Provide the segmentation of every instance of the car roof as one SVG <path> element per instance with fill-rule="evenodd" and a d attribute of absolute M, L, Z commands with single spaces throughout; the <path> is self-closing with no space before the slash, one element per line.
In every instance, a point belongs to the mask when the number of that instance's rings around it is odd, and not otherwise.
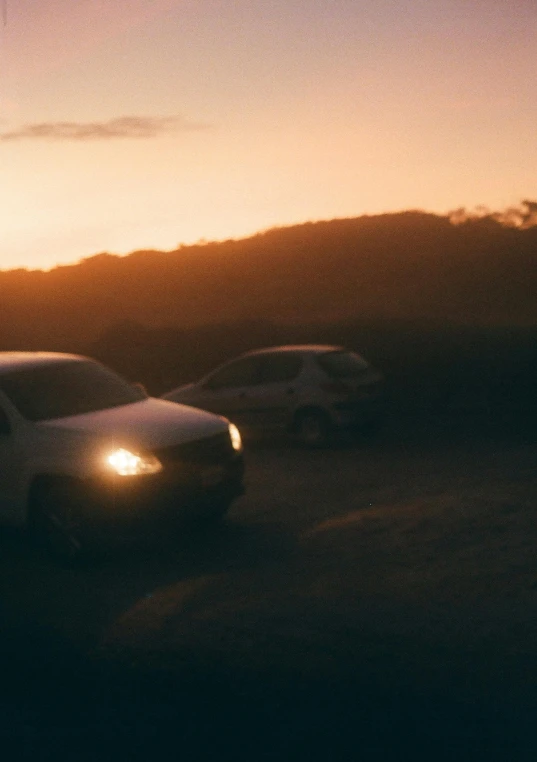
<path fill-rule="evenodd" d="M 18 370 L 28 369 L 46 366 L 68 361 L 83 361 L 88 359 L 79 355 L 65 353 L 51 352 L 15 351 L 0 352 L 0 374 Z"/>
<path fill-rule="evenodd" d="M 321 354 L 333 351 L 343 351 L 344 347 L 336 345 L 312 344 L 298 344 L 296 345 L 284 345 L 268 347 L 252 350 L 247 352 L 242 356 L 251 356 L 276 353 L 286 353 L 286 352 L 302 354 Z"/>

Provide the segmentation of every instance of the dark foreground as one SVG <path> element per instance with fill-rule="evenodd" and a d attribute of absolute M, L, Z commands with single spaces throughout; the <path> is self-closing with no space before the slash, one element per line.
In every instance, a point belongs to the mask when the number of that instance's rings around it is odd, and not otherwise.
<path fill-rule="evenodd" d="M 25 646 L 49 663 L 37 669 L 18 663 L 3 685 L 10 693 L 2 707 L 4 748 L 16 751 L 4 759 L 184 759 L 316 759 L 412 760 L 418 758 L 441 760 L 535 760 L 535 691 L 513 695 L 500 689 L 468 700 L 457 695 L 459 687 L 464 695 L 466 684 L 455 679 L 448 693 L 441 686 L 419 680 L 407 681 L 381 674 L 381 684 L 369 673 L 360 680 L 313 680 L 294 674 L 223 672 L 214 667 L 172 677 L 156 671 L 144 673 L 95 664 L 54 644 L 44 644 L 42 633 L 38 647 L 27 633 L 17 647 Z M 424 658 L 437 661 L 446 657 L 445 653 L 424 654 Z"/>
<path fill-rule="evenodd" d="M 209 535 L 148 540 L 144 547 L 124 551 L 93 568 L 72 571 L 56 568 L 12 532 L 0 536 L 2 614 L 0 720 L 5 759 L 205 759 L 534 760 L 537 755 L 537 582 L 535 509 L 537 448 L 532 432 L 442 421 L 419 429 L 401 421 L 374 444 L 336 447 L 328 452 L 303 452 L 280 443 L 257 444 L 248 455 L 248 494 L 237 505 L 227 525 Z"/>

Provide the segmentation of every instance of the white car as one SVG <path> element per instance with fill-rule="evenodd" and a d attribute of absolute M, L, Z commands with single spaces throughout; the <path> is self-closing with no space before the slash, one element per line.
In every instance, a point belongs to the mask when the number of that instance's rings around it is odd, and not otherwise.
<path fill-rule="evenodd" d="M 81 356 L 56 353 L 0 352 L 0 521 L 29 528 L 54 551 L 69 559 L 81 555 L 105 533 L 123 532 L 148 522 L 224 515 L 234 498 L 243 493 L 243 468 L 242 445 L 238 429 L 222 417 L 159 399 L 149 398 L 139 386 L 131 384 L 96 361 Z"/>
<path fill-rule="evenodd" d="M 372 430 L 380 423 L 383 410 L 383 376 L 360 355 L 343 347 L 328 345 L 286 345 L 250 351 L 220 366 L 197 382 L 181 386 L 163 395 L 164 399 L 176 401 L 224 415 L 243 429 L 270 431 L 279 428 L 292 434 L 305 445 L 316 446 L 324 444 L 335 429 Z"/>

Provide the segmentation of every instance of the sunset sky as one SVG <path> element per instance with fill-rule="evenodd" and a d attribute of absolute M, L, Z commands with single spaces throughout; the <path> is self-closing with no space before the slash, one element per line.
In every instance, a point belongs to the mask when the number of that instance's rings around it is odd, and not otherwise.
<path fill-rule="evenodd" d="M 440 212 L 483 204 L 498 209 L 537 197 L 537 0 L 190 0 L 7 0 L 6 24 L 0 27 L 0 268 L 47 268 L 105 251 L 121 254 L 140 248 L 174 249 L 181 243 L 242 237 L 272 226 L 414 208 Z"/>

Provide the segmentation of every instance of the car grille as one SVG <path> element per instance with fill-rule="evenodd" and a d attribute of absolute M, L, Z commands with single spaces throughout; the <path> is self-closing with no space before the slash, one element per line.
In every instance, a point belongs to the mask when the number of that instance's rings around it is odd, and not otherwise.
<path fill-rule="evenodd" d="M 232 457 L 234 453 L 230 438 L 229 433 L 226 431 L 203 439 L 185 443 L 161 449 L 155 452 L 158 458 L 165 464 L 180 463 L 186 464 L 207 465 L 219 464 L 229 461 Z"/>

